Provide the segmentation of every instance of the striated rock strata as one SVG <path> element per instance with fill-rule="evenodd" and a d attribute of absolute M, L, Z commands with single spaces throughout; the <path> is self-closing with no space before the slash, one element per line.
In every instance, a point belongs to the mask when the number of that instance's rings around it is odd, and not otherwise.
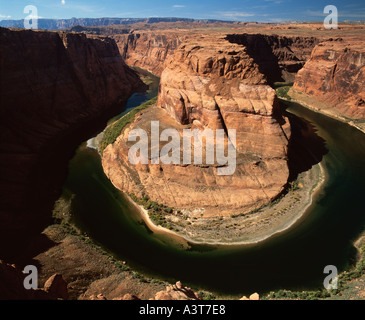
<path fill-rule="evenodd" d="M 137 75 L 124 63 L 114 40 L 107 38 L 89 37 L 85 35 L 53 32 L 16 31 L 0 28 L 0 165 L 1 169 L 0 182 L 0 240 L 2 244 L 0 254 L 8 256 L 17 256 L 17 250 L 27 243 L 26 239 L 41 232 L 50 221 L 52 207 L 59 193 L 67 169 L 66 165 L 77 145 L 89 137 L 102 123 L 122 109 L 127 98 L 141 83 Z"/>
<path fill-rule="evenodd" d="M 337 39 L 335 40 L 322 42 L 316 46 L 312 53 L 310 60 L 306 63 L 303 69 L 299 71 L 293 87 L 294 90 L 304 93 L 326 104 L 330 107 L 329 111 L 333 113 L 349 119 L 365 119 L 365 51 L 363 42 Z"/>
<path fill-rule="evenodd" d="M 305 37 L 301 36 L 289 37 L 274 35 L 248 34 L 232 34 L 216 33 L 216 39 L 204 32 L 179 30 L 173 32 L 170 30 L 157 30 L 153 32 L 145 30 L 130 30 L 128 34 L 115 34 L 111 35 L 116 41 L 122 56 L 129 65 L 142 67 L 160 76 L 165 67 L 165 62 L 169 60 L 174 54 L 182 43 L 196 43 L 210 41 L 213 43 L 219 38 L 224 38 L 233 44 L 241 45 L 241 48 L 236 50 L 243 50 L 242 46 L 259 67 L 260 71 L 271 83 L 283 81 L 294 81 L 295 75 L 303 66 L 310 57 L 311 52 L 319 40 L 314 37 Z"/>
<path fill-rule="evenodd" d="M 281 192 L 288 179 L 287 148 L 290 135 L 290 126 L 279 114 L 275 91 L 267 85 L 267 79 L 243 46 L 230 43 L 224 39 L 206 38 L 196 43 L 192 42 L 184 43 L 166 63 L 166 67 L 162 73 L 157 107 L 147 110 L 128 127 L 113 145 L 108 146 L 103 153 L 103 166 L 106 173 L 117 188 L 140 197 L 146 195 L 152 200 L 165 205 L 183 210 L 186 209 L 191 213 L 199 209 L 199 213 L 205 216 L 225 216 L 249 211 L 268 203 Z M 189 165 L 139 164 L 135 166 L 130 164 L 128 158 L 128 151 L 133 143 L 127 141 L 130 130 L 140 128 L 149 132 L 150 122 L 159 120 L 161 130 L 168 128 L 177 128 L 181 136 L 183 129 L 211 129 L 236 130 L 237 167 L 233 175 L 222 176 L 217 174 L 217 164 Z"/>
<path fill-rule="evenodd" d="M 172 56 L 181 43 L 187 36 L 183 33 L 176 33 L 165 30 L 167 31 L 145 32 L 131 32 L 130 34 L 122 35 L 113 35 L 122 56 L 128 65 L 140 67 L 160 76 L 164 68 L 164 64 L 165 60 Z"/>

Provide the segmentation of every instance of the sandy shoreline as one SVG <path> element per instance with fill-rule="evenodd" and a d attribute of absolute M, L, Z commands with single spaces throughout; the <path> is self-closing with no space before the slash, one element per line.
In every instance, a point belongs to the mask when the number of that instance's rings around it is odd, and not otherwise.
<path fill-rule="evenodd" d="M 150 230 L 156 233 L 168 235 L 184 245 L 193 244 L 225 246 L 235 246 L 255 244 L 266 240 L 276 235 L 289 229 L 305 216 L 306 211 L 312 204 L 314 199 L 326 182 L 325 170 L 320 163 L 302 175 L 299 181 L 304 186 L 296 192 L 302 195 L 301 200 L 293 200 L 293 196 L 296 191 L 290 192 L 276 204 L 267 206 L 250 216 L 249 218 L 253 224 L 254 230 L 241 230 L 239 237 L 232 237 L 227 241 L 217 240 L 216 234 L 202 231 L 201 234 L 190 234 L 182 229 L 190 228 L 186 225 L 176 225 L 171 219 L 174 215 L 166 216 L 170 224 L 174 227 L 180 227 L 180 231 L 173 231 L 155 224 L 150 218 L 147 210 L 140 205 L 136 203 L 127 195 L 125 195 L 129 202 L 137 208 L 141 217 Z M 229 217 L 223 218 L 222 228 L 224 232 L 230 234 L 229 230 L 227 231 L 225 226 L 230 223 L 240 226 L 240 220 L 247 222 L 248 218 L 244 216 L 237 218 Z M 216 221 L 218 218 L 197 218 L 198 223 L 196 228 L 203 230 L 205 225 L 212 221 Z M 284 216 L 278 217 L 274 212 L 281 211 L 284 206 L 291 209 L 286 211 Z M 274 220 L 267 224 L 268 217 L 272 218 L 274 214 Z M 262 224 L 266 225 L 266 228 L 262 228 Z M 242 236 L 246 231 L 246 237 Z M 214 232 L 218 232 L 215 227 Z"/>

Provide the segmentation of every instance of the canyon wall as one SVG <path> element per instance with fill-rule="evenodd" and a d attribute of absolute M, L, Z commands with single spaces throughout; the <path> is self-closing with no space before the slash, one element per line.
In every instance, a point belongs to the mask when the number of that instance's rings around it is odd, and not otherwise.
<path fill-rule="evenodd" d="M 233 43 L 241 44 L 246 47 L 249 54 L 259 66 L 260 71 L 267 76 L 267 78 L 270 83 L 287 81 L 285 82 L 293 82 L 297 73 L 304 65 L 309 58 L 314 47 L 320 41 L 314 37 L 289 37 L 273 35 L 257 34 L 233 34 L 231 35 L 227 35 L 227 40 Z"/>
<path fill-rule="evenodd" d="M 267 79 L 270 83 L 286 81 L 293 82 L 296 74 L 310 57 L 312 49 L 320 41 L 314 37 L 287 37 L 275 35 L 247 34 L 227 34 L 216 32 L 216 39 L 226 38 L 230 43 L 242 46 L 238 51 L 244 48 L 248 54 L 256 63 L 259 67 L 260 71 Z M 168 30 L 144 31 L 130 30 L 130 34 L 110 35 L 116 40 L 122 56 L 129 65 L 141 67 L 160 76 L 165 67 L 164 63 L 172 57 L 174 53 L 182 43 L 189 43 L 203 41 L 207 33 L 195 31 L 177 30 L 172 31 Z M 214 42 L 213 37 L 210 41 Z"/>
<path fill-rule="evenodd" d="M 60 192 L 59 188 L 65 177 L 68 161 L 78 144 L 89 137 L 105 121 L 122 109 L 126 100 L 141 83 L 135 72 L 128 68 L 119 53 L 118 47 L 112 39 L 100 37 L 90 37 L 85 35 L 53 32 L 16 31 L 0 28 L 0 165 L 1 169 L 0 184 L 0 240 L 3 244 L 0 252 L 2 256 L 16 255 L 17 251 L 30 237 L 39 233 L 49 224 L 53 205 Z"/>
<path fill-rule="evenodd" d="M 247 52 L 244 46 L 228 42 L 226 39 L 209 36 L 201 36 L 194 39 L 189 39 L 178 48 L 171 57 L 165 60 L 165 67 L 161 75 L 160 87 L 157 106 L 147 110 L 128 127 L 113 145 L 109 145 L 103 152 L 103 166 L 106 173 L 116 187 L 126 192 L 135 194 L 140 197 L 146 195 L 152 200 L 168 206 L 205 216 L 227 216 L 239 213 L 246 213 L 271 201 L 282 191 L 288 180 L 287 148 L 290 137 L 290 124 L 280 115 L 275 90 L 268 85 L 266 76 L 260 72 L 259 67 Z M 127 141 L 130 130 L 140 128 L 150 133 L 150 124 L 152 120 L 159 121 L 161 131 L 167 128 L 176 128 L 182 136 L 183 129 L 223 129 L 226 133 L 231 129 L 236 129 L 236 170 L 232 175 L 222 176 L 217 174 L 217 164 L 186 165 L 182 163 L 173 165 L 155 164 L 139 164 L 135 166 L 129 162 L 128 151 L 133 143 Z"/>
<path fill-rule="evenodd" d="M 316 46 L 312 53 L 310 60 L 306 63 L 303 69 L 299 71 L 293 87 L 294 90 L 304 93 L 326 104 L 328 106 L 323 108 L 326 112 L 346 118 L 360 120 L 365 118 L 365 51 L 363 42 L 355 41 L 348 41 L 340 38 L 335 40 L 327 41 L 322 42 Z"/>
<path fill-rule="evenodd" d="M 112 36 L 115 40 L 122 56 L 128 65 L 133 66 L 140 67 L 160 76 L 164 68 L 164 64 L 165 60 L 172 56 L 174 52 L 180 45 L 183 40 L 187 38 L 183 31 L 175 33 L 167 30 L 165 31 L 160 31 L 152 32 L 148 31 L 144 32 L 134 32 L 124 35 L 114 35 Z"/>

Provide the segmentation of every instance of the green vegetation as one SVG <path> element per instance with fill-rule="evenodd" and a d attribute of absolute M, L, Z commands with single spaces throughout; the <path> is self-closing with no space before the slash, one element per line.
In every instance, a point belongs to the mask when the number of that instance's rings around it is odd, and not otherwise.
<path fill-rule="evenodd" d="M 213 294 L 209 292 L 205 291 L 199 291 L 198 293 L 198 297 L 199 296 L 201 300 L 216 300 L 216 296 Z"/>
<path fill-rule="evenodd" d="M 277 96 L 280 98 L 285 98 L 283 99 L 291 100 L 291 98 L 288 94 L 288 92 L 291 88 L 291 86 L 282 86 L 284 87 L 280 87 L 276 89 Z"/>
<path fill-rule="evenodd" d="M 272 84 L 272 88 L 275 89 L 279 89 L 277 88 L 289 86 L 290 87 L 294 85 L 294 82 L 286 81 L 288 82 L 275 82 Z"/>
<path fill-rule="evenodd" d="M 275 82 L 272 86 L 276 91 L 277 96 L 284 99 L 291 100 L 291 98 L 288 94 L 288 92 L 293 85 L 293 83 L 291 82 Z"/>
<path fill-rule="evenodd" d="M 266 206 L 266 205 L 259 207 L 252 210 L 246 213 L 242 213 L 236 214 L 231 215 L 231 218 L 234 218 L 246 216 L 247 217 L 258 212 Z"/>
<path fill-rule="evenodd" d="M 149 282 L 144 276 L 139 273 L 135 271 L 132 274 L 133 278 L 139 280 L 141 282 L 145 282 L 145 283 Z"/>
<path fill-rule="evenodd" d="M 360 259 L 352 270 L 348 271 L 345 271 L 340 274 L 338 278 L 338 288 L 335 293 L 340 293 L 349 287 L 347 285 L 348 282 L 356 279 L 364 275 L 365 273 L 365 245 L 363 245 L 359 248 L 360 254 Z"/>
<path fill-rule="evenodd" d="M 144 195 L 140 200 L 135 194 L 131 194 L 129 195 L 133 201 L 139 205 L 143 206 L 148 212 L 150 218 L 154 223 L 155 224 L 161 226 L 170 230 L 178 231 L 178 229 L 175 229 L 166 219 L 165 215 L 166 213 L 170 214 L 174 212 L 173 208 L 168 207 L 164 205 L 158 203 L 154 201 L 151 201 L 147 195 Z"/>
<path fill-rule="evenodd" d="M 289 190 L 290 192 L 295 191 L 299 189 L 300 189 L 299 184 L 298 177 L 297 179 L 289 183 Z"/>
<path fill-rule="evenodd" d="M 289 299 L 310 300 L 315 300 L 327 298 L 331 296 L 331 294 L 325 289 L 321 289 L 323 290 L 309 291 L 296 291 L 284 290 L 280 290 L 276 292 L 272 292 L 265 298 L 268 299 Z"/>
<path fill-rule="evenodd" d="M 143 110 L 155 104 L 157 100 L 157 96 L 139 106 L 134 109 L 117 121 L 109 126 L 104 130 L 103 138 L 100 144 L 100 151 L 103 152 L 106 147 L 110 144 L 114 143 L 118 137 L 119 137 L 126 125 L 127 125 L 133 122 L 135 118 L 136 114 L 137 114 Z"/>

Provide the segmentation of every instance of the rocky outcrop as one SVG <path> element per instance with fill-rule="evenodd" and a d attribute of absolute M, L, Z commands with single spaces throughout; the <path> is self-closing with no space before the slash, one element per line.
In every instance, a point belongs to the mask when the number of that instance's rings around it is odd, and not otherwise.
<path fill-rule="evenodd" d="M 171 300 L 201 300 L 198 293 L 194 292 L 191 288 L 186 287 L 179 281 L 174 285 L 166 286 L 165 290 L 160 291 L 156 293 L 153 297 L 147 300 L 166 300 L 164 301 Z M 114 297 L 113 300 L 128 300 L 130 301 L 135 300 L 142 300 L 138 296 L 128 293 L 120 297 Z M 83 295 L 82 300 L 108 300 L 103 294 L 96 294 L 98 295 L 84 296 Z"/>
<path fill-rule="evenodd" d="M 26 276 L 18 267 L 6 263 L 0 260 L 0 300 L 60 300 L 58 299 L 67 300 L 68 296 L 67 284 L 59 274 L 55 274 L 49 278 L 43 288 L 35 289 L 25 289 L 24 282 Z"/>
<path fill-rule="evenodd" d="M 0 164 L 1 168 L 0 187 L 0 241 L 8 245 L 1 245 L 0 256 L 17 256 L 17 250 L 29 243 L 28 238 L 41 232 L 49 223 L 54 202 L 58 196 L 67 170 L 67 162 L 78 145 L 92 134 L 112 116 L 122 109 L 127 98 L 141 83 L 135 72 L 128 68 L 119 53 L 118 47 L 112 39 L 100 37 L 91 37 L 81 34 L 75 34 L 51 32 L 16 31 L 0 28 Z"/>
<path fill-rule="evenodd" d="M 48 279 L 44 285 L 44 291 L 48 293 L 50 296 L 59 297 L 60 299 L 67 300 L 69 296 L 68 293 L 67 284 L 63 278 L 62 275 L 58 274 L 54 274 Z"/>
<path fill-rule="evenodd" d="M 254 293 L 252 294 L 247 298 L 248 297 L 244 296 L 239 300 L 248 300 L 255 301 L 260 300 L 260 297 L 258 293 Z"/>
<path fill-rule="evenodd" d="M 166 63 L 161 78 L 157 107 L 149 109 L 125 130 L 115 143 L 104 150 L 103 165 L 105 172 L 117 188 L 140 197 L 146 195 L 153 201 L 192 213 L 197 209 L 204 216 L 226 216 L 239 213 L 244 213 L 268 203 L 280 193 L 287 182 L 289 173 L 287 163 L 287 147 L 290 136 L 290 126 L 279 114 L 275 91 L 267 85 L 267 79 L 260 71 L 258 66 L 248 54 L 246 48 L 229 42 L 223 38 L 218 39 L 207 36 L 196 42 L 190 40 L 182 45 Z M 140 128 L 150 133 L 151 121 L 159 121 L 161 131 L 167 128 L 177 128 L 181 137 L 184 129 L 223 129 L 226 133 L 231 129 L 236 130 L 237 165 L 234 174 L 223 176 L 217 174 L 218 165 L 205 162 L 201 165 L 183 165 L 145 164 L 131 165 L 128 158 L 128 151 L 133 143 L 127 141 L 130 130 Z"/>
<path fill-rule="evenodd" d="M 351 119 L 365 119 L 365 51 L 363 42 L 337 39 L 322 42 L 316 46 L 312 53 L 310 60 L 306 63 L 303 69 L 299 71 L 293 89 L 306 94 L 330 106 L 330 112 Z"/>
<path fill-rule="evenodd" d="M 179 281 L 174 285 L 168 286 L 167 285 L 166 290 L 158 292 L 155 296 L 155 300 L 200 300 L 200 299 L 199 295 L 190 288 L 183 286 L 181 282 Z"/>

